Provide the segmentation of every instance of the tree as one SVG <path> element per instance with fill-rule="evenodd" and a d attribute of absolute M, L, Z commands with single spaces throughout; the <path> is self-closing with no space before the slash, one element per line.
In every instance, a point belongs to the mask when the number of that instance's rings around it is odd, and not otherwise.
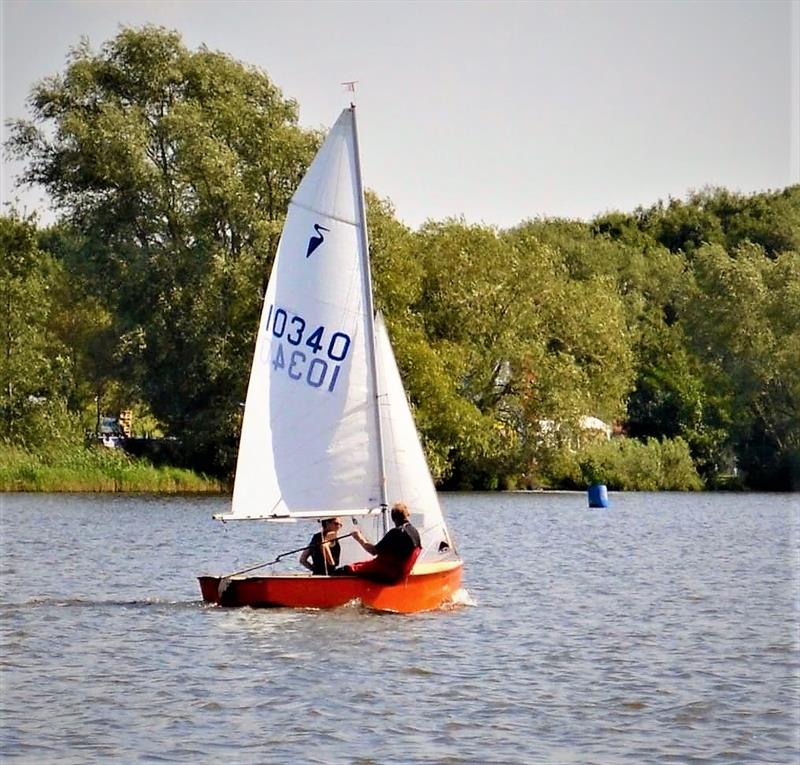
<path fill-rule="evenodd" d="M 54 294 L 63 275 L 57 263 L 37 246 L 35 222 L 30 219 L 22 219 L 13 214 L 0 217 L 0 337 L 2 341 L 0 352 L 0 438 L 23 447 L 44 447 L 49 441 L 70 435 L 75 426 L 66 409 L 65 395 L 72 382 L 67 349 L 52 331 L 50 323 L 55 312 Z"/>
<path fill-rule="evenodd" d="M 708 209 L 695 198 L 685 202 L 680 200 L 670 199 L 668 204 L 658 203 L 641 216 L 644 229 L 649 233 L 661 244 L 674 253 L 680 251 L 690 254 L 705 243 L 724 243 L 724 233 L 719 219 L 712 210 Z"/>
<path fill-rule="evenodd" d="M 785 251 L 800 251 L 800 184 L 777 192 L 769 192 L 747 196 L 720 189 L 709 189 L 691 196 L 690 200 L 693 205 L 713 214 L 719 219 L 727 252 L 732 252 L 741 244 L 748 242 L 760 245 L 768 257 L 773 258 Z"/>
<path fill-rule="evenodd" d="M 693 350 L 703 362 L 707 388 L 728 399 L 730 414 L 730 441 L 751 487 L 794 489 L 800 484 L 800 285 L 800 253 L 786 252 L 774 259 L 768 259 L 760 246 L 745 243 L 730 256 L 721 246 L 705 246 L 696 253 L 693 270 L 694 286 L 687 294 L 682 320 Z"/>
<path fill-rule="evenodd" d="M 421 291 L 411 309 L 416 319 L 416 364 L 407 382 L 417 405 L 418 424 L 432 424 L 430 439 L 449 468 L 451 485 L 490 487 L 530 471 L 542 449 L 542 422 L 557 421 L 564 439 L 575 428 L 581 415 L 591 413 L 612 419 L 622 412 L 631 376 L 631 356 L 623 308 L 614 286 L 602 275 L 579 282 L 570 278 L 562 253 L 543 243 L 525 226 L 507 233 L 452 220 L 427 223 L 417 234 L 416 249 L 425 268 Z"/>
<path fill-rule="evenodd" d="M 259 287 L 265 284 L 289 199 L 319 143 L 319 135 L 298 128 L 296 103 L 285 99 L 264 73 L 204 48 L 191 53 L 174 32 L 147 27 L 123 30 L 96 54 L 85 41 L 72 51 L 65 73 L 38 84 L 31 94 L 34 122 L 15 121 L 8 145 L 14 155 L 28 162 L 25 182 L 42 184 L 82 238 L 82 246 L 68 257 L 67 268 L 83 277 L 113 317 L 120 370 L 127 369 L 155 412 L 206 467 L 224 471 L 231 465 L 239 402 L 245 391 L 247 368 L 261 300 Z"/>
<path fill-rule="evenodd" d="M 673 200 L 627 216 L 615 213 L 594 220 L 593 229 L 638 249 L 619 272 L 634 289 L 624 288 L 630 321 L 637 334 L 637 383 L 628 405 L 627 432 L 638 437 L 682 437 L 688 442 L 699 470 L 708 480 L 734 462 L 735 455 L 741 467 L 746 468 L 751 485 L 789 485 L 793 450 L 791 434 L 797 431 L 793 363 L 785 360 L 797 344 L 791 323 L 797 298 L 791 291 L 792 259 L 800 246 L 800 185 L 780 191 L 746 196 L 721 189 L 707 189 L 691 194 L 685 202 Z M 644 264 L 643 281 L 630 267 L 635 263 Z M 659 242 L 673 251 L 665 255 Z M 780 261 L 773 269 L 768 261 Z M 773 377 L 777 366 L 784 370 Z M 782 424 L 774 421 L 781 412 Z"/>
<path fill-rule="evenodd" d="M 553 220 L 528 223 L 510 231 L 506 237 L 525 261 L 539 265 L 526 276 L 527 299 L 537 319 L 545 354 L 537 363 L 536 376 L 546 379 L 549 375 L 550 404 L 540 404 L 540 411 L 558 419 L 574 420 L 578 415 L 592 414 L 610 422 L 624 414 L 624 402 L 632 383 L 633 367 L 633 346 L 636 336 L 634 323 L 629 320 L 626 305 L 627 280 L 619 276 L 619 263 L 628 260 L 624 247 L 592 234 L 588 225 L 574 221 Z M 559 404 L 552 397 L 557 393 L 563 403 Z"/>

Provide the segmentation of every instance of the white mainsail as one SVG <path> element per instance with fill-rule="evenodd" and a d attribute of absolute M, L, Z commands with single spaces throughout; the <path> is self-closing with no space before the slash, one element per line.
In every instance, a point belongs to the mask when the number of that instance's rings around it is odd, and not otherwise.
<path fill-rule="evenodd" d="M 383 321 L 373 324 L 360 178 L 353 108 L 344 110 L 328 135 L 292 199 L 265 296 L 245 405 L 231 512 L 220 517 L 224 520 L 359 514 L 380 507 L 382 500 L 407 502 L 422 535 L 424 551 L 437 552 L 440 541 L 450 542 Z M 378 519 L 369 519 L 364 528 L 374 539 L 381 529 Z M 371 365 L 374 326 L 375 368 Z"/>
<path fill-rule="evenodd" d="M 376 506 L 380 501 L 376 441 L 375 386 L 368 374 L 360 240 L 355 157 L 351 111 L 345 110 L 336 122 L 292 199 L 264 300 L 243 419 L 231 514 L 232 518 L 261 518 L 297 510 L 325 512 Z"/>

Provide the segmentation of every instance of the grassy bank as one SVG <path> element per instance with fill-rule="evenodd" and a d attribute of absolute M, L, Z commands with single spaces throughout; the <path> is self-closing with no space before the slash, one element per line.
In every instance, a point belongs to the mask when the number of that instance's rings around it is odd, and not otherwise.
<path fill-rule="evenodd" d="M 44 455 L 34 454 L 15 447 L 0 444 L 0 491 L 59 492 L 118 492 L 179 493 L 220 493 L 226 490 L 225 485 L 218 480 L 183 469 L 165 466 L 155 466 L 145 459 L 131 457 L 120 450 L 101 447 L 70 447 Z"/>

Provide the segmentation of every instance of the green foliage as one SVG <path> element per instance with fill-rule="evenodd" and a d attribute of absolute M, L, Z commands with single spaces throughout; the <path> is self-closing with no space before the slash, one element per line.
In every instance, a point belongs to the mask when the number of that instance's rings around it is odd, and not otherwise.
<path fill-rule="evenodd" d="M 644 442 L 633 439 L 621 438 L 591 444 L 576 452 L 563 451 L 554 456 L 549 463 L 543 476 L 546 483 L 578 489 L 584 489 L 594 483 L 604 483 L 611 489 L 657 491 L 663 490 L 692 491 L 701 489 L 703 485 L 694 467 L 687 443 L 680 438 L 660 441 L 651 438 Z"/>
<path fill-rule="evenodd" d="M 779 192 L 744 196 L 713 188 L 690 196 L 686 202 L 671 201 L 629 216 L 614 216 L 596 221 L 596 229 L 627 242 L 636 240 L 635 230 L 671 248 L 680 268 L 672 270 L 667 291 L 651 292 L 644 301 L 650 308 L 640 316 L 637 384 L 628 402 L 627 431 L 638 437 L 682 437 L 687 441 L 698 469 L 711 486 L 736 468 L 742 469 L 749 487 L 791 489 L 800 486 L 797 457 L 800 434 L 800 398 L 797 394 L 800 296 L 797 260 L 800 248 L 800 185 Z"/>
<path fill-rule="evenodd" d="M 411 317 L 411 306 L 417 302 L 421 293 L 423 276 L 423 264 L 417 255 L 416 238 L 410 230 L 395 218 L 394 208 L 389 201 L 367 191 L 366 196 L 371 263 L 376 308 L 382 311 L 389 321 L 409 321 Z"/>
<path fill-rule="evenodd" d="M 633 357 L 623 301 L 613 281 L 603 275 L 574 279 L 566 265 L 567 255 L 553 240 L 545 244 L 539 225 L 527 225 L 505 234 L 484 226 L 469 226 L 458 220 L 428 223 L 416 235 L 416 247 L 424 272 L 418 299 L 409 308 L 431 359 L 413 369 L 401 365 L 424 433 L 439 465 L 444 459 L 450 467 L 442 473 L 449 486 L 483 488 L 508 484 L 527 471 L 541 449 L 539 435 L 542 421 L 573 422 L 588 411 L 611 419 L 624 412 L 624 398 L 632 383 Z M 459 397 L 461 406 L 450 406 L 440 398 L 429 399 L 429 408 L 420 393 L 432 384 L 421 376 L 434 366 L 446 383 L 433 387 Z"/>
<path fill-rule="evenodd" d="M 769 258 L 773 258 L 783 252 L 800 251 L 800 186 L 793 186 L 778 192 L 746 196 L 729 192 L 723 189 L 710 189 L 690 197 L 690 203 L 707 211 L 717 217 L 724 235 L 725 248 L 730 252 L 747 242 L 760 246 Z"/>
<path fill-rule="evenodd" d="M 649 209 L 637 211 L 641 229 L 673 252 L 681 252 L 690 255 L 704 244 L 720 244 L 730 251 L 745 242 L 757 243 L 772 258 L 783 251 L 800 251 L 800 186 L 793 186 L 778 192 L 747 196 L 730 192 L 724 189 L 710 188 L 691 194 L 686 202 L 671 199 L 667 205 L 660 202 Z"/>
<path fill-rule="evenodd" d="M 705 243 L 724 243 L 724 235 L 719 219 L 702 205 L 671 199 L 666 207 L 660 203 L 649 212 L 646 218 L 645 229 L 661 244 L 674 253 L 680 251 L 691 253 Z"/>
<path fill-rule="evenodd" d="M 59 289 L 63 275 L 57 263 L 37 246 L 35 223 L 12 216 L 0 217 L 0 364 L 0 437 L 12 443 L 39 447 L 76 429 L 76 421 L 67 409 L 66 402 L 72 379 L 68 349 L 53 330 L 53 324 L 61 307 Z"/>
<path fill-rule="evenodd" d="M 25 181 L 42 184 L 64 212 L 76 233 L 77 246 L 61 252 L 68 267 L 113 319 L 107 333 L 97 335 L 97 351 L 109 361 L 108 339 L 117 338 L 113 359 L 118 377 L 139 390 L 156 415 L 206 466 L 224 472 L 229 464 L 238 420 L 235 415 L 246 386 L 246 364 L 260 308 L 258 285 L 264 285 L 290 197 L 318 143 L 317 134 L 298 129 L 296 103 L 284 99 L 265 74 L 207 49 L 187 51 L 176 33 L 150 27 L 123 30 L 97 54 L 84 44 L 73 50 L 65 73 L 36 85 L 31 100 L 35 119 L 49 130 L 21 121 L 13 123 L 9 147 L 13 154 L 29 161 Z"/>
<path fill-rule="evenodd" d="M 552 482 L 580 486 L 601 473 L 614 488 L 698 488 L 694 465 L 710 487 L 737 468 L 749 487 L 800 488 L 800 185 L 750 196 L 713 188 L 626 213 L 610 212 L 592 221 L 530 220 L 506 231 L 457 220 L 431 221 L 415 232 L 397 220 L 390 202 L 368 193 L 368 219 L 376 304 L 384 314 L 432 471 L 445 486 L 487 488 Z M 125 28 L 96 53 L 84 42 L 72 51 L 64 72 L 37 84 L 31 94 L 32 121 L 13 120 L 7 150 L 26 163 L 25 182 L 43 185 L 63 214 L 58 224 L 44 231 L 14 215 L 0 219 L 0 439 L 46 457 L 53 446 L 65 451 L 101 412 L 132 408 L 141 427 L 178 436 L 187 463 L 227 476 L 233 465 L 248 367 L 263 291 L 289 199 L 319 143 L 319 134 L 298 128 L 296 103 L 285 99 L 266 74 L 204 48 L 190 52 L 175 32 Z M 587 446 L 580 418 L 595 415 L 630 437 Z"/>
<path fill-rule="evenodd" d="M 180 493 L 219 493 L 225 489 L 220 482 L 188 470 L 171 467 L 155 467 L 146 460 L 131 458 L 120 450 L 76 445 L 67 445 L 60 449 L 51 449 L 46 453 L 33 453 L 22 448 L 0 443 L 0 491 L 40 491 L 44 492 L 67 491 L 93 492 L 98 491 Z"/>
<path fill-rule="evenodd" d="M 716 390 L 729 411 L 728 439 L 751 485 L 790 488 L 800 485 L 796 456 L 800 451 L 800 286 L 800 252 L 785 252 L 773 259 L 766 258 L 760 246 L 747 243 L 740 246 L 731 257 L 722 247 L 705 246 L 696 253 L 693 271 L 694 287 L 688 291 L 682 313 L 691 347 L 703 365 L 708 387 Z"/>

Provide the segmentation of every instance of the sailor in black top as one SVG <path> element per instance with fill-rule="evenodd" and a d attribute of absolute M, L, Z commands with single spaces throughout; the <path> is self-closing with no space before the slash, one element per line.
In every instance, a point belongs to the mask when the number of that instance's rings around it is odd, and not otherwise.
<path fill-rule="evenodd" d="M 322 531 L 313 535 L 307 548 L 304 549 L 299 559 L 300 563 L 317 575 L 330 575 L 339 564 L 341 549 L 336 537 L 342 525 L 340 518 L 331 518 L 322 520 Z"/>
<path fill-rule="evenodd" d="M 376 545 L 368 542 L 361 532 L 357 530 L 353 533 L 353 538 L 369 553 L 375 556 L 372 560 L 352 564 L 343 568 L 341 573 L 360 576 L 378 581 L 389 583 L 400 581 L 408 575 L 421 549 L 421 540 L 418 531 L 409 521 L 409 511 L 405 503 L 397 503 L 392 507 L 391 516 L 396 528 L 390 529 Z"/>
<path fill-rule="evenodd" d="M 376 555 L 384 554 L 404 560 L 410 556 L 415 548 L 421 547 L 421 542 L 419 534 L 416 528 L 405 519 L 402 524 L 388 531 L 380 541 L 375 546 Z"/>

